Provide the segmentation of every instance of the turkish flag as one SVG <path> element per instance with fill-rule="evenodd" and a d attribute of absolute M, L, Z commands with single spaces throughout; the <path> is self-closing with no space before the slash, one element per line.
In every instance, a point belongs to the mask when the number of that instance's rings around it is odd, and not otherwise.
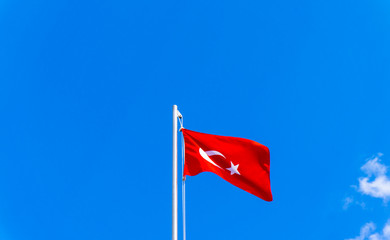
<path fill-rule="evenodd" d="M 254 141 L 242 138 L 221 136 L 202 133 L 197 132 L 186 129 L 182 129 L 185 145 L 185 157 L 184 176 L 194 176 L 202 172 L 213 172 L 225 180 L 238 187 L 266 201 L 273 201 L 270 184 L 270 158 L 269 149 L 265 146 Z"/>

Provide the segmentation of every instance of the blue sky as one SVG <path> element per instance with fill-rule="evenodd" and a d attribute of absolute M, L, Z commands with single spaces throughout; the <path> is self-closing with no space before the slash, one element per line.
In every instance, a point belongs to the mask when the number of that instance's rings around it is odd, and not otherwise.
<path fill-rule="evenodd" d="M 53 239 L 169 239 L 171 233 L 171 108 L 176 103 L 183 115 L 186 128 L 207 133 L 248 138 L 268 146 L 271 153 L 271 181 L 275 201 L 268 203 L 237 188 L 210 173 L 187 178 L 187 240 L 204 239 L 307 239 L 326 240 L 331 239 L 380 240 L 387 239 L 389 212 L 390 182 L 387 168 L 390 164 L 390 81 L 390 3 L 384 0 L 362 1 L 202 1 L 35 1 L 1 0 L 0 8 L 0 239 L 8 240 Z"/>

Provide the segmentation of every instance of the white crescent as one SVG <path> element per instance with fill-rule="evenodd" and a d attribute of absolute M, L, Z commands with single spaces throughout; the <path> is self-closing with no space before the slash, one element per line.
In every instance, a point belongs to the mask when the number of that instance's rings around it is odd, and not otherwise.
<path fill-rule="evenodd" d="M 219 152 L 217 151 L 212 150 L 208 151 L 205 152 L 202 148 L 199 148 L 199 152 L 202 157 L 207 161 L 214 165 L 215 166 L 221 169 L 222 169 L 221 167 L 216 164 L 213 160 L 211 160 L 209 156 L 218 155 L 219 155 L 225 158 L 225 156 Z"/>
<path fill-rule="evenodd" d="M 226 160 L 226 158 L 223 154 L 219 152 L 214 150 L 209 150 L 211 151 L 205 151 L 205 152 L 208 156 L 219 155 L 225 158 Z"/>

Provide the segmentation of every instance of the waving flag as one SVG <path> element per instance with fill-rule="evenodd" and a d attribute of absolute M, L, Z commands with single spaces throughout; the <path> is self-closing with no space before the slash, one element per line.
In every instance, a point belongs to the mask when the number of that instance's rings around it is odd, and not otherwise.
<path fill-rule="evenodd" d="M 265 146 L 251 140 L 241 138 L 221 136 L 196 132 L 186 129 L 182 129 L 185 143 L 185 157 L 184 176 L 194 176 L 202 172 L 213 172 L 225 180 L 238 187 L 266 201 L 272 201 L 272 195 L 270 185 L 270 160 L 269 149 Z"/>

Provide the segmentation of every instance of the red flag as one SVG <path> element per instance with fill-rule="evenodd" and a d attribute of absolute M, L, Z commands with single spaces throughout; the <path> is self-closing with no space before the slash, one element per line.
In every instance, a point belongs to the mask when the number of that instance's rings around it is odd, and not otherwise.
<path fill-rule="evenodd" d="M 186 129 L 182 130 L 184 136 L 185 146 L 185 157 L 184 176 L 194 176 L 202 172 L 212 172 L 216 174 L 232 184 L 266 201 L 272 201 L 272 195 L 270 185 L 269 168 L 270 170 L 270 160 L 269 149 L 265 146 L 251 140 L 241 138 L 221 136 L 196 132 Z"/>

